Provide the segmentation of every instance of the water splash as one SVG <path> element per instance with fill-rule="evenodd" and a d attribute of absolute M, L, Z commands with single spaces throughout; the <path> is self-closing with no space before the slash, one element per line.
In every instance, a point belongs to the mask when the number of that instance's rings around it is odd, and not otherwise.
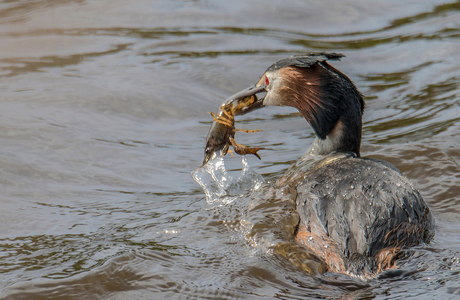
<path fill-rule="evenodd" d="M 224 159 L 222 153 L 215 153 L 211 160 L 204 165 L 194 170 L 191 175 L 195 181 L 201 185 L 205 193 L 207 202 L 211 204 L 220 202 L 222 204 L 228 204 L 240 197 L 246 192 L 250 190 L 259 190 L 265 183 L 265 182 L 262 176 L 251 169 L 244 155 L 242 158 L 242 163 L 243 167 L 240 176 L 236 179 L 229 175 L 225 167 Z"/>

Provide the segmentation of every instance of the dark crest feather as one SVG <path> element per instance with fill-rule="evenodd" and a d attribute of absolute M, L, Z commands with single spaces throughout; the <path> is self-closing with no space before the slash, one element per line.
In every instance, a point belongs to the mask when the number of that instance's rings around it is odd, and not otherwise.
<path fill-rule="evenodd" d="M 339 60 L 343 57 L 345 57 L 345 55 L 338 53 L 334 53 L 317 52 L 313 53 L 307 53 L 290 57 L 279 61 L 270 66 L 266 71 L 275 71 L 287 66 L 309 67 L 319 62 L 323 62 L 327 60 Z"/>

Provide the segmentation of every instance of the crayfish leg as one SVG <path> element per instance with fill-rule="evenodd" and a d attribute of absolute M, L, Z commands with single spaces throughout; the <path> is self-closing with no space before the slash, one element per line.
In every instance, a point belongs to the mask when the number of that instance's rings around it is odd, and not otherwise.
<path fill-rule="evenodd" d="M 229 127 L 233 127 L 234 126 L 233 121 L 222 116 L 218 116 L 218 115 L 212 112 L 208 112 L 212 117 L 215 122 L 225 125 Z"/>
<path fill-rule="evenodd" d="M 240 155 L 253 154 L 258 158 L 261 159 L 257 152 L 260 150 L 261 150 L 266 148 L 253 148 L 245 147 L 244 145 L 238 144 L 234 141 L 234 139 L 230 137 L 229 140 L 234 150 L 234 152 Z"/>
<path fill-rule="evenodd" d="M 235 131 L 238 131 L 248 133 L 252 133 L 259 132 L 263 131 L 261 129 L 253 130 L 239 129 L 235 129 Z"/>

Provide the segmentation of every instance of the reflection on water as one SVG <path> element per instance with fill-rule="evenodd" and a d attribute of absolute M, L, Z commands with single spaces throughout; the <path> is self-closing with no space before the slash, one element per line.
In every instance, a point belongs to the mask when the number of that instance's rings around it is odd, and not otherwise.
<path fill-rule="evenodd" d="M 246 299 L 268 298 L 289 299 L 323 298 L 327 299 L 414 298 L 455 299 L 460 293 L 459 277 L 460 239 L 460 145 L 459 141 L 460 125 L 460 2 L 456 1 L 298 1 L 117 1 L 5 1 L 0 3 L 0 185 L 0 299 L 147 299 L 151 298 Z M 262 175 L 259 188 L 239 187 L 231 194 L 222 196 L 212 204 L 189 174 L 201 164 L 205 140 L 211 121 L 206 111 L 214 111 L 225 98 L 254 83 L 270 64 L 287 56 L 312 51 L 342 51 L 347 57 L 333 65 L 347 74 L 367 97 L 361 154 L 385 160 L 397 166 L 417 186 L 437 217 L 437 232 L 432 244 L 411 249 L 396 271 L 389 272 L 375 280 L 364 282 L 335 274 L 321 274 L 321 263 L 300 250 L 292 240 L 293 194 L 269 187 L 307 150 L 313 139 L 313 131 L 293 109 L 267 108 L 237 120 L 244 128 L 265 130 L 254 135 L 237 137 L 239 142 L 266 148 L 261 161 L 248 157 L 249 168 L 241 165 L 240 157 L 225 157 L 225 166 L 233 180 L 249 169 Z M 215 205 L 227 197 L 238 197 L 223 205 Z"/>

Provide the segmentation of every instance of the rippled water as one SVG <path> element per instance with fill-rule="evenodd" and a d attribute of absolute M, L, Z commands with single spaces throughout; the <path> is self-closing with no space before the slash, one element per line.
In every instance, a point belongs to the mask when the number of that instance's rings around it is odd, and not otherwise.
<path fill-rule="evenodd" d="M 341 299 L 447 299 L 460 297 L 460 2 L 426 1 L 219 1 L 215 0 L 191 1 L 62 0 L 22 1 L 0 1 L 0 298 L 5 299 L 307 299 L 312 298 Z M 402 170 L 418 187 L 437 218 L 436 237 L 431 245 L 417 247 L 401 262 L 399 271 L 384 278 L 364 282 L 333 274 L 320 275 L 314 271 L 319 264 L 311 257 L 310 273 L 295 263 L 295 258 L 272 250 L 275 243 L 294 247 L 288 233 L 267 228 L 283 219 L 283 209 L 276 191 L 266 191 L 264 200 L 248 192 L 229 204 L 217 207 L 207 203 L 205 193 L 189 174 L 202 163 L 205 138 L 212 120 L 206 111 L 214 111 L 229 96 L 254 83 L 270 64 L 287 56 L 311 51 L 340 51 L 348 57 L 332 64 L 352 79 L 367 98 L 362 149 L 362 155 L 388 160 Z M 264 128 L 262 133 L 236 134 L 239 143 L 267 148 L 261 151 L 262 161 L 250 156 L 247 163 L 269 183 L 277 179 L 311 144 L 314 132 L 293 109 L 267 108 L 238 119 L 238 126 L 250 129 Z M 227 156 L 226 168 L 237 174 L 241 168 L 241 158 Z"/>

